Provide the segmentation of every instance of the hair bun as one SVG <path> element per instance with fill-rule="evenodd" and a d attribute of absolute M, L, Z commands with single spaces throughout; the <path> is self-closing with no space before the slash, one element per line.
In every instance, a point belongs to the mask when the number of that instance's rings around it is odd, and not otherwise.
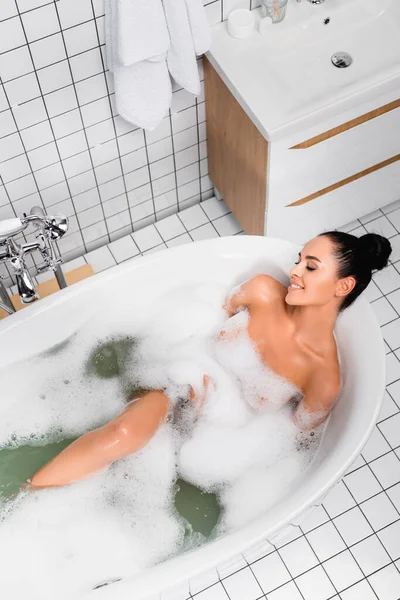
<path fill-rule="evenodd" d="M 386 238 L 378 234 L 373 233 L 369 233 L 359 237 L 359 247 L 362 252 L 367 254 L 367 259 L 370 265 L 370 270 L 380 270 L 387 266 L 389 257 L 392 251 L 392 247 L 390 241 Z"/>

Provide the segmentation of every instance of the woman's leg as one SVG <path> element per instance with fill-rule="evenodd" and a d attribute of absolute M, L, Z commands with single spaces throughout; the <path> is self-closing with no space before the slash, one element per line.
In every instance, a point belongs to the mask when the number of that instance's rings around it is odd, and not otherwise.
<path fill-rule="evenodd" d="M 31 482 L 31 488 L 36 489 L 41 488 L 62 486 L 82 479 L 96 472 L 117 460 L 142 449 L 154 435 L 167 415 L 170 403 L 168 398 L 162 391 L 153 391 L 147 393 L 136 401 L 128 405 L 124 412 L 105 425 L 84 435 L 72 443 L 33 476 Z"/>

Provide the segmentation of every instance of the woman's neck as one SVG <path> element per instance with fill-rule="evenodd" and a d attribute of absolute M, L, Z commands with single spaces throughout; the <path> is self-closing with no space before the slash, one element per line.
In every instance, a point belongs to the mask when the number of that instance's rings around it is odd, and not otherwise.
<path fill-rule="evenodd" d="M 323 353 L 329 346 L 332 338 L 334 326 L 337 316 L 337 307 L 330 304 L 322 306 L 298 306 L 290 307 L 289 313 L 295 327 L 294 335 L 300 342 L 316 353 Z"/>

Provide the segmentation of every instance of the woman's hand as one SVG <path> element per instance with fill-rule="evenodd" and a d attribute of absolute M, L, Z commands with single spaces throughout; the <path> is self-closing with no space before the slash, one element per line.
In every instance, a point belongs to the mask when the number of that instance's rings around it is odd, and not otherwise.
<path fill-rule="evenodd" d="M 211 381 L 209 376 L 205 374 L 203 377 L 203 385 L 202 389 L 195 390 L 192 386 L 190 389 L 190 399 L 193 403 L 196 409 L 197 414 L 198 412 L 199 414 L 206 398 L 208 391 L 209 386 Z"/>

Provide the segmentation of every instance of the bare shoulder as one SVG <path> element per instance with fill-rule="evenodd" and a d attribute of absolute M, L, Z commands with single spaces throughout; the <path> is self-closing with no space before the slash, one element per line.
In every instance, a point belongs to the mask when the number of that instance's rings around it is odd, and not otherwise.
<path fill-rule="evenodd" d="M 287 293 L 287 288 L 271 276 L 266 274 L 258 274 L 249 281 L 249 285 L 251 286 L 254 297 L 261 301 L 266 302 L 284 298 Z"/>
<path fill-rule="evenodd" d="M 325 364 L 315 369 L 309 380 L 307 387 L 305 391 L 308 396 L 314 399 L 314 402 L 323 405 L 321 406 L 333 405 L 339 397 L 341 390 L 341 381 L 340 368 L 337 361 L 327 361 Z"/>

